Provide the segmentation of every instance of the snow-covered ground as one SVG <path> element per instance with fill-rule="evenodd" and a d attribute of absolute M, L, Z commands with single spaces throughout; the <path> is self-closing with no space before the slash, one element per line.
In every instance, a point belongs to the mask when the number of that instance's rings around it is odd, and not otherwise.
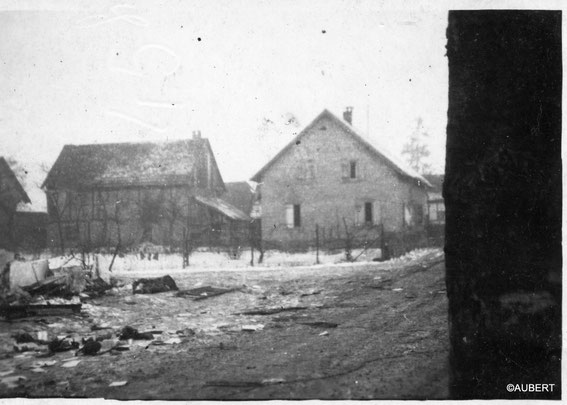
<path fill-rule="evenodd" d="M 422 257 L 438 250 L 439 249 L 418 249 L 408 253 L 404 256 L 380 263 L 373 262 L 373 258 L 379 258 L 381 254 L 379 249 L 366 250 L 368 251 L 355 250 L 352 255 L 357 261 L 347 263 L 344 252 L 332 253 L 319 252 L 319 264 L 316 264 L 316 253 L 312 251 L 301 253 L 293 253 L 278 251 L 266 251 L 262 265 L 257 263 L 259 255 L 255 251 L 254 266 L 250 266 L 250 251 L 243 252 L 240 258 L 232 259 L 227 254 L 203 250 L 196 251 L 191 254 L 188 268 L 182 269 L 182 258 L 180 254 L 160 254 L 158 260 L 141 259 L 139 255 L 130 254 L 123 257 L 116 257 L 112 268 L 112 273 L 118 275 L 151 274 L 166 272 L 173 274 L 178 273 L 213 271 L 251 271 L 274 270 L 285 268 L 299 269 L 304 267 L 311 268 L 335 266 L 340 267 L 351 267 L 366 266 L 370 263 L 386 268 L 409 262 Z M 48 259 L 50 269 L 71 266 L 80 266 L 82 262 L 77 258 L 62 256 Z M 96 259 L 99 267 L 103 272 L 108 269 L 112 260 L 112 254 L 99 254 Z M 89 263 L 93 263 L 95 259 L 91 257 Z"/>

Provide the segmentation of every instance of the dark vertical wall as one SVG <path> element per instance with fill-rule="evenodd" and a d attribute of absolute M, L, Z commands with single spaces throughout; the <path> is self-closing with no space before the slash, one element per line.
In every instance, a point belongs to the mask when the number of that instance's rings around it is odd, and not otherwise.
<path fill-rule="evenodd" d="M 451 346 L 451 395 L 455 398 L 558 398 L 560 394 L 561 320 L 561 107 L 562 81 L 561 38 L 561 11 L 450 11 L 449 18 L 447 54 L 449 59 L 449 100 L 446 175 L 444 186 L 446 209 L 446 257 Z M 506 384 L 555 384 L 552 392 L 508 392 Z"/>

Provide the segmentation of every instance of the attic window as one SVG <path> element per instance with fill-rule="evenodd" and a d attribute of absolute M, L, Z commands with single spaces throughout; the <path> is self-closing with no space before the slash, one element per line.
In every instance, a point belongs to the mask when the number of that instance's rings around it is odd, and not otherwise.
<path fill-rule="evenodd" d="M 323 127 L 322 125 L 319 129 L 322 131 L 326 131 L 327 129 L 327 127 L 323 125 Z"/>
<path fill-rule="evenodd" d="M 351 161 L 350 164 L 350 176 L 348 176 L 352 179 L 355 179 L 357 176 L 357 170 L 356 161 Z"/>

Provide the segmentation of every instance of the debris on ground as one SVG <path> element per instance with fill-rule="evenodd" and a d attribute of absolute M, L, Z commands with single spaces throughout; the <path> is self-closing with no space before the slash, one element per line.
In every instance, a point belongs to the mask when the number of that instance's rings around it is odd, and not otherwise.
<path fill-rule="evenodd" d="M 337 323 L 329 322 L 299 322 L 300 324 L 313 327 L 320 328 L 334 328 L 338 327 L 338 324 Z"/>
<path fill-rule="evenodd" d="M 57 362 L 56 360 L 51 360 L 53 361 L 40 361 L 32 363 L 31 366 L 33 368 L 37 368 L 50 367 L 58 363 Z"/>
<path fill-rule="evenodd" d="M 178 291 L 179 289 L 171 276 L 167 275 L 166 276 L 155 278 L 142 278 L 137 280 L 132 284 L 132 288 L 133 294 L 151 294 L 163 292 L 174 291 Z"/>
<path fill-rule="evenodd" d="M 68 292 L 66 281 L 67 277 L 64 275 L 59 275 L 57 276 L 52 276 L 27 286 L 22 287 L 22 289 L 31 295 L 59 296 L 64 295 L 73 295 Z"/>
<path fill-rule="evenodd" d="M 62 364 L 61 367 L 66 368 L 73 368 L 77 366 L 81 361 L 82 360 L 70 360 L 72 361 L 67 361 Z"/>
<path fill-rule="evenodd" d="M 267 385 L 280 384 L 285 382 L 286 380 L 282 378 L 268 378 L 270 379 L 265 379 L 261 381 L 262 386 L 263 385 Z"/>
<path fill-rule="evenodd" d="M 14 346 L 14 351 L 18 353 L 33 352 L 38 352 L 43 350 L 41 346 L 34 342 L 33 342 L 28 343 L 16 344 Z"/>
<path fill-rule="evenodd" d="M 127 381 L 116 381 L 109 384 L 109 387 L 118 387 L 123 386 L 127 384 Z"/>
<path fill-rule="evenodd" d="M 127 326 L 122 329 L 120 336 L 120 340 L 127 340 L 131 339 L 136 340 L 152 340 L 154 339 L 153 334 L 148 332 L 146 333 L 141 333 L 136 329 L 132 327 L 128 326 Z"/>
<path fill-rule="evenodd" d="M 113 288 L 112 284 L 108 283 L 101 278 L 96 278 L 92 279 L 86 279 L 86 285 L 82 293 L 90 298 L 94 298 L 99 297 L 105 294 L 105 293 Z"/>
<path fill-rule="evenodd" d="M 35 342 L 35 338 L 32 337 L 29 333 L 25 332 L 18 332 L 15 334 L 11 336 L 16 340 L 16 343 L 24 343 Z"/>
<path fill-rule="evenodd" d="M 40 304 L 20 305 L 0 306 L 0 316 L 10 319 L 25 318 L 35 316 L 46 316 L 69 315 L 80 313 L 81 309 L 81 304 L 58 304 L 54 305 L 48 304 Z"/>
<path fill-rule="evenodd" d="M 301 294 L 300 297 L 304 297 L 312 295 L 318 295 L 323 291 L 321 290 L 311 290 L 309 291 Z"/>
<path fill-rule="evenodd" d="M 208 286 L 200 287 L 188 290 L 179 291 L 176 295 L 179 297 L 183 297 L 187 296 L 194 297 L 194 300 L 200 300 L 224 294 L 231 292 L 236 291 L 235 289 L 231 289 L 223 288 Z"/>
<path fill-rule="evenodd" d="M 252 310 L 234 314 L 237 315 L 269 315 L 276 314 L 281 312 L 294 311 L 304 310 L 309 309 L 309 307 L 301 306 L 294 306 L 292 307 L 287 307 L 269 308 L 253 310 Z"/>
<path fill-rule="evenodd" d="M 21 288 L 26 286 L 40 282 L 47 278 L 50 272 L 47 260 L 41 260 L 25 262 L 23 261 L 14 260 L 9 263 L 9 273 L 8 273 L 10 289 L 17 287 Z"/>
<path fill-rule="evenodd" d="M 264 329 L 264 325 L 260 324 L 256 324 L 254 325 L 243 325 L 242 328 L 243 331 L 257 331 L 262 330 Z"/>
<path fill-rule="evenodd" d="M 102 345 L 99 341 L 96 341 L 91 338 L 84 343 L 83 347 L 78 350 L 75 354 L 81 353 L 85 355 L 95 356 L 101 349 Z"/>
<path fill-rule="evenodd" d="M 48 348 L 50 352 L 54 353 L 57 352 L 61 352 L 68 351 L 74 349 L 78 349 L 79 347 L 79 343 L 75 341 L 68 338 L 61 339 L 55 338 L 48 344 Z"/>
<path fill-rule="evenodd" d="M 28 379 L 24 376 L 18 375 L 19 376 L 15 376 L 5 377 L 1 379 L 0 378 L 0 382 L 4 384 L 9 388 L 17 388 L 21 382 L 26 380 Z"/>
<path fill-rule="evenodd" d="M 176 333 L 178 335 L 181 337 L 190 337 L 195 335 L 196 334 L 194 330 L 189 328 L 188 328 L 181 330 L 177 330 Z"/>
<path fill-rule="evenodd" d="M 206 398 L 216 395 L 241 399 L 250 397 L 249 387 L 259 387 L 256 396 L 276 397 L 288 389 L 277 385 L 289 384 L 290 389 L 296 389 L 294 380 L 316 381 L 337 374 L 329 385 L 320 384 L 325 395 L 351 395 L 350 391 L 336 391 L 346 378 L 363 378 L 349 372 L 362 367 L 370 373 L 364 385 L 366 390 L 351 393 L 358 398 L 368 398 L 384 394 L 376 388 L 375 381 L 405 372 L 415 364 L 436 367 L 436 375 L 442 375 L 442 361 L 446 355 L 443 311 L 446 298 L 440 294 L 444 285 L 443 270 L 423 271 L 424 266 L 410 261 L 405 266 L 391 269 L 374 265 L 353 269 L 345 267 L 317 268 L 291 272 L 286 269 L 275 271 L 257 271 L 240 274 L 229 272 L 174 274 L 176 286 L 182 289 L 161 295 L 132 295 L 132 280 L 146 276 L 129 274 L 122 277 L 124 288 L 118 288 L 117 283 L 94 280 L 85 269 L 85 288 L 71 300 L 56 295 L 28 293 L 21 289 L 16 304 L 38 305 L 81 304 L 81 316 L 72 313 L 52 317 L 49 313 L 33 318 L 3 322 L 6 328 L 0 335 L 0 379 L 21 375 L 27 379 L 11 380 L 11 389 L 0 381 L 0 392 L 8 395 L 110 397 L 165 396 L 173 383 L 180 396 Z M 196 377 L 191 384 L 187 384 L 186 364 L 190 364 Z M 432 331 L 416 343 L 416 328 Z M 240 373 L 236 376 L 223 364 L 237 364 Z M 149 355 L 160 369 L 144 367 Z M 201 301 L 230 291 L 237 292 L 214 300 Z M 391 294 L 394 287 L 403 288 L 403 294 Z M 391 371 L 398 364 L 404 365 L 400 370 Z M 382 331 L 377 343 L 375 330 Z M 99 370 L 111 370 L 106 377 Z M 306 389 L 292 392 L 302 395 Z M 367 287 L 387 290 L 378 292 Z"/>

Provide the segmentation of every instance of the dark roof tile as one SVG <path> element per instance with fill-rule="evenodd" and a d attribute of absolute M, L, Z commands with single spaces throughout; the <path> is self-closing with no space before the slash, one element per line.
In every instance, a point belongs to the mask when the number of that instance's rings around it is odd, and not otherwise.
<path fill-rule="evenodd" d="M 94 187 L 154 186 L 179 185 L 192 184 L 195 168 L 206 162 L 206 153 L 210 146 L 206 138 L 165 142 L 125 143 L 78 145 L 65 145 L 58 158 L 48 174 L 43 186 L 49 188 L 68 188 L 72 189 Z"/>

